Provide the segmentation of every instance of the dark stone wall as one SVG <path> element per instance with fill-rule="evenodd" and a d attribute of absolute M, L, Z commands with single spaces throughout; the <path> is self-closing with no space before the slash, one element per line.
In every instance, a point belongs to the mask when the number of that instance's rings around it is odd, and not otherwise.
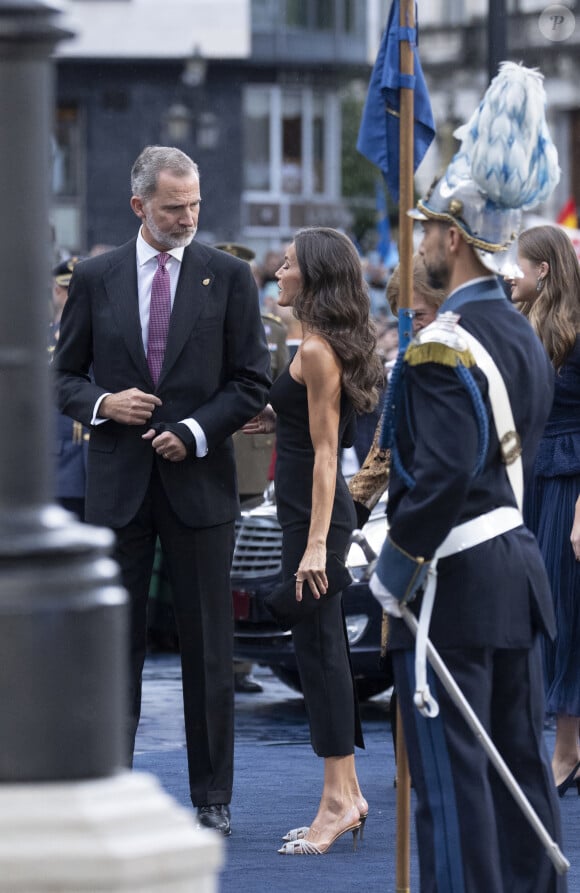
<path fill-rule="evenodd" d="M 97 243 L 122 244 L 136 233 L 137 220 L 130 208 L 130 168 L 143 146 L 168 142 L 164 122 L 168 107 L 175 103 L 182 104 L 191 111 L 191 138 L 178 145 L 198 163 L 201 175 L 202 203 L 199 230 L 218 239 L 235 238 L 239 229 L 242 167 L 241 146 L 241 75 L 235 67 L 209 66 L 205 84 L 196 88 L 188 88 L 180 82 L 181 66 L 171 63 L 91 63 L 61 60 L 57 66 L 57 103 L 77 106 L 82 123 L 81 130 L 82 186 L 84 213 L 85 250 Z M 203 114 L 213 113 L 213 126 L 217 133 L 216 146 L 202 149 L 197 143 L 198 128 Z"/>

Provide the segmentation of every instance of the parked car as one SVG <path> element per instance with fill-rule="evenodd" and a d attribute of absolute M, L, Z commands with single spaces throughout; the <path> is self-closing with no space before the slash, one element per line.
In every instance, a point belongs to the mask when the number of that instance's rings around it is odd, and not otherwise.
<path fill-rule="evenodd" d="M 232 570 L 232 585 L 235 624 L 234 639 L 234 658 L 268 666 L 277 677 L 295 690 L 302 690 L 290 632 L 281 630 L 264 605 L 264 598 L 281 579 L 282 532 L 277 520 L 272 487 L 261 505 L 244 511 L 238 524 Z M 386 533 L 385 501 L 380 500 L 362 531 L 355 531 L 347 555 L 347 563 L 354 581 L 342 594 L 354 675 L 359 699 L 367 699 L 389 688 L 392 684 L 389 668 L 380 658 L 382 610 L 370 591 L 368 584 L 374 557 L 379 552 Z"/>

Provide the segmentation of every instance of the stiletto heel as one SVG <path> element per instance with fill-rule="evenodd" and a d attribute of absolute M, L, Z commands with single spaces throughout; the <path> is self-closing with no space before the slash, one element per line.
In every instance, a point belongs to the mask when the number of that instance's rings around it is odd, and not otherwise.
<path fill-rule="evenodd" d="M 337 833 L 325 847 L 319 846 L 310 841 L 305 838 L 302 838 L 287 842 L 278 850 L 278 853 L 284 855 L 319 855 L 326 854 L 334 843 L 341 837 L 351 831 L 353 835 L 353 852 L 356 852 L 358 836 L 361 825 L 360 819 L 356 824 L 352 825 Z"/>
<path fill-rule="evenodd" d="M 557 792 L 560 798 L 564 796 L 568 789 L 574 785 L 577 786 L 578 793 L 580 796 L 580 779 L 575 778 L 576 774 L 580 768 L 580 760 L 568 775 L 557 787 Z"/>
<path fill-rule="evenodd" d="M 368 811 L 365 815 L 361 814 L 360 817 L 360 840 L 361 844 L 362 844 L 364 836 L 364 832 L 366 821 L 368 817 Z"/>

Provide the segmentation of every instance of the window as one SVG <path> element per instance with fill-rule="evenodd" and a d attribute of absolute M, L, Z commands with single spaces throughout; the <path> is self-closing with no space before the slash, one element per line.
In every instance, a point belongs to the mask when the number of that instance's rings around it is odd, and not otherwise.
<path fill-rule="evenodd" d="M 290 27 L 326 31 L 335 29 L 335 12 L 336 0 L 286 0 L 286 25 Z"/>
<path fill-rule="evenodd" d="M 286 22 L 287 26 L 304 28 L 308 27 L 308 0 L 286 0 Z"/>
<path fill-rule="evenodd" d="M 356 12 L 354 6 L 354 0 L 344 0 L 344 31 L 347 33 L 356 33 Z"/>
<path fill-rule="evenodd" d="M 313 98 L 312 133 L 312 188 L 315 193 L 324 193 L 325 153 L 325 141 L 327 129 L 325 126 L 324 105 L 324 101 L 322 96 L 318 95 Z"/>
<path fill-rule="evenodd" d="M 281 123 L 282 139 L 282 168 L 281 187 L 283 193 L 300 194 L 303 190 L 302 160 L 303 156 L 303 133 L 302 96 L 300 92 L 295 92 L 284 91 L 282 106 L 282 119 Z"/>
<path fill-rule="evenodd" d="M 315 0 L 314 5 L 314 28 L 317 30 L 334 30 L 335 22 L 335 0 Z"/>
<path fill-rule="evenodd" d="M 56 247 L 66 253 L 78 253 L 82 247 L 82 215 L 83 193 L 81 147 L 81 117 L 77 106 L 62 106 L 57 109 L 51 145 L 51 165 L 52 199 L 51 217 L 55 236 Z"/>
<path fill-rule="evenodd" d="M 79 176 L 79 138 L 78 111 L 76 107 L 62 107 L 57 110 L 54 135 L 52 143 L 52 186 L 54 195 L 69 198 L 76 197 L 80 191 Z"/>
<path fill-rule="evenodd" d="M 270 160 L 270 97 L 268 91 L 260 88 L 247 90 L 244 95 L 244 136 L 243 140 L 245 173 L 245 189 L 260 190 L 269 191 L 271 187 Z"/>
<path fill-rule="evenodd" d="M 340 153 L 340 140 L 337 113 L 337 98 L 334 93 L 308 87 L 250 86 L 244 92 L 244 186 L 246 190 L 268 192 L 291 196 L 323 195 L 334 191 L 334 180 L 330 170 Z M 333 156 L 329 158 L 329 148 L 332 144 L 335 148 Z M 336 131 L 338 135 L 331 139 L 331 134 Z"/>

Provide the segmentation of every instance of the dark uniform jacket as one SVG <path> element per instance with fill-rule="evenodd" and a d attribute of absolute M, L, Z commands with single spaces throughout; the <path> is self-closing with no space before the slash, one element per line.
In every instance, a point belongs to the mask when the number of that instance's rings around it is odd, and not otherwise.
<path fill-rule="evenodd" d="M 55 407 L 54 412 L 54 446 L 53 450 L 54 462 L 54 494 L 57 499 L 84 499 L 85 495 L 89 432 L 82 424 L 61 413 Z M 59 328 L 52 325 L 49 334 L 49 356 L 51 364 L 59 335 Z"/>
<path fill-rule="evenodd" d="M 404 366 L 402 389 L 403 406 L 395 434 L 402 465 L 415 481 L 413 487 L 406 484 L 395 466 L 391 469 L 388 509 L 391 540 L 411 555 L 430 558 L 454 526 L 500 506 L 515 506 L 515 499 L 500 454 L 499 445 L 489 403 L 487 379 L 477 367 L 472 370 L 485 403 L 489 424 L 489 443 L 482 472 L 474 476 L 480 437 L 472 400 L 452 366 L 428 361 Z M 438 585 L 429 635 L 437 647 L 482 646 L 513 648 L 529 646 L 538 627 L 554 634 L 552 601 L 543 562 L 534 536 L 523 526 L 500 536 L 438 562 Z M 553 372 L 549 359 L 530 325 L 510 303 L 494 278 L 485 278 L 459 289 L 445 302 L 440 312 L 451 311 L 460 314 L 460 325 L 475 336 L 493 357 L 507 386 L 516 427 L 522 441 L 524 478 L 528 479 L 552 403 Z M 403 621 L 390 620 L 390 647 L 412 647 L 412 641 Z M 389 569 L 379 559 L 378 575 L 388 590 Z M 420 604 L 420 595 L 411 605 L 416 613 Z"/>

